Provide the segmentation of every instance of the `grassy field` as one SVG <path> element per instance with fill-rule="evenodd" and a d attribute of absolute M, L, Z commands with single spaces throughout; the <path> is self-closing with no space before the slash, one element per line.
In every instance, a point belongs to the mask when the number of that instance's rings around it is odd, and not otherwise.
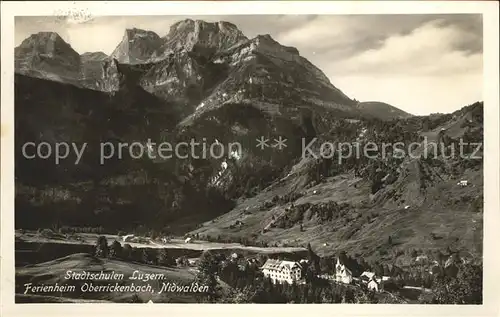
<path fill-rule="evenodd" d="M 81 233 L 75 234 L 71 237 L 65 238 L 47 238 L 33 231 L 29 232 L 29 230 L 21 233 L 18 229 L 16 232 L 16 238 L 25 242 L 38 243 L 52 243 L 86 245 L 95 245 L 98 237 L 101 236 L 105 236 L 108 241 L 119 241 L 122 245 L 129 244 L 134 248 L 156 248 L 179 249 L 184 249 L 201 251 L 208 250 L 245 250 L 252 251 L 256 253 L 276 253 L 283 252 L 290 253 L 303 251 L 306 249 L 302 247 L 266 247 L 246 246 L 239 243 L 226 243 L 212 242 L 197 240 L 187 243 L 183 239 L 177 238 L 165 243 L 150 240 L 150 243 L 124 242 L 118 235 L 103 234 Z M 78 240 L 74 238 L 78 236 Z"/>

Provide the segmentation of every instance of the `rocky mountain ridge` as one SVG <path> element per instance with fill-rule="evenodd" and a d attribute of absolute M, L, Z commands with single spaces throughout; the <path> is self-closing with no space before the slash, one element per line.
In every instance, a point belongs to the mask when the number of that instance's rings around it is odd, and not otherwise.
<path fill-rule="evenodd" d="M 134 28 L 125 30 L 123 38 L 109 57 L 101 52 L 89 52 L 79 55 L 55 33 L 43 32 L 32 35 L 16 49 L 16 72 L 30 76 L 65 82 L 81 87 L 113 93 L 121 89 L 119 82 L 130 81 L 124 73 L 117 72 L 118 69 L 135 68 L 133 82 L 147 91 L 162 99 L 177 103 L 183 109 L 188 123 L 195 116 L 204 111 L 224 104 L 238 102 L 258 104 L 269 111 L 282 112 L 282 108 L 304 107 L 313 109 L 318 108 L 334 109 L 351 116 L 373 116 L 373 112 L 354 107 L 356 103 L 330 82 L 323 72 L 302 56 L 296 48 L 281 45 L 269 35 L 259 35 L 249 40 L 234 24 L 227 22 L 207 22 L 199 20 L 186 19 L 173 24 L 166 36 L 162 37 L 151 31 Z M 58 54 L 50 54 L 52 41 L 65 49 L 57 49 Z"/>

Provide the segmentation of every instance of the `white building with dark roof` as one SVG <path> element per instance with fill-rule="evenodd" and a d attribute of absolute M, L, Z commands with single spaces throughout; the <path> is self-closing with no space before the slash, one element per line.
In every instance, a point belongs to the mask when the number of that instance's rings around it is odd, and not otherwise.
<path fill-rule="evenodd" d="M 360 280 L 365 283 L 367 283 L 372 280 L 375 279 L 375 273 L 373 272 L 364 271 L 360 276 Z"/>
<path fill-rule="evenodd" d="M 273 283 L 279 282 L 280 283 L 286 282 L 290 284 L 301 279 L 302 275 L 302 266 L 298 262 L 290 261 L 285 261 L 272 259 L 268 259 L 265 263 L 261 268 L 263 273 L 265 277 L 269 277 Z"/>
<path fill-rule="evenodd" d="M 339 282 L 346 284 L 350 284 L 352 282 L 353 278 L 351 270 L 348 269 L 345 265 L 341 263 L 339 259 L 337 257 L 337 262 L 335 266 L 335 271 L 336 281 Z"/>
<path fill-rule="evenodd" d="M 374 291 L 377 292 L 379 291 L 379 283 L 374 279 L 372 279 L 372 280 L 368 282 L 367 286 L 368 290 Z"/>

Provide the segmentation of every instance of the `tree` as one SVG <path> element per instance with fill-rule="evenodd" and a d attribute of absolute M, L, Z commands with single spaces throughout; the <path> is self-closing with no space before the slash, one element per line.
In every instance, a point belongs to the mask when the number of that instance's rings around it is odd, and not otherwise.
<path fill-rule="evenodd" d="M 143 263 L 149 263 L 151 261 L 149 253 L 147 249 L 145 247 L 142 251 L 142 256 L 141 254 L 142 259 L 141 259 Z"/>
<path fill-rule="evenodd" d="M 411 256 L 412 258 L 416 258 L 418 255 L 417 251 L 414 249 L 411 251 Z"/>
<path fill-rule="evenodd" d="M 208 302 L 214 302 L 218 299 L 220 295 L 219 293 L 220 287 L 218 284 L 218 279 L 220 268 L 220 262 L 215 255 L 210 252 L 205 251 L 200 258 L 199 265 L 198 267 L 199 271 L 196 278 L 197 282 L 204 286 L 209 287 L 205 295 Z"/>
<path fill-rule="evenodd" d="M 307 248 L 308 252 L 308 256 L 309 266 L 313 271 L 314 276 L 320 273 L 320 262 L 319 264 L 320 257 L 313 251 L 310 243 L 308 243 Z"/>
<path fill-rule="evenodd" d="M 133 250 L 130 244 L 125 244 L 122 249 L 122 257 L 126 259 L 132 259 L 133 254 Z"/>
<path fill-rule="evenodd" d="M 112 258 L 120 258 L 122 257 L 123 249 L 120 243 L 116 239 L 112 244 L 110 249 L 109 252 L 109 256 Z"/>
<path fill-rule="evenodd" d="M 345 264 L 343 265 L 347 264 L 348 259 L 347 256 L 346 252 L 345 251 L 341 251 L 339 254 L 339 259 L 340 263 Z"/>
<path fill-rule="evenodd" d="M 173 266 L 175 265 L 175 261 L 172 257 L 168 256 L 168 253 L 166 248 L 162 248 L 158 253 L 158 263 L 159 265 L 168 266 Z"/>
<path fill-rule="evenodd" d="M 95 249 L 95 255 L 98 257 L 107 257 L 109 253 L 109 251 L 107 239 L 105 236 L 99 236 L 96 242 Z"/>
<path fill-rule="evenodd" d="M 483 274 L 482 265 L 478 265 L 468 264 L 469 265 L 460 264 L 458 266 L 459 270 L 456 277 L 452 277 L 445 275 L 441 276 L 435 281 L 432 289 L 433 295 L 430 303 L 441 304 L 482 304 L 482 272 Z"/>

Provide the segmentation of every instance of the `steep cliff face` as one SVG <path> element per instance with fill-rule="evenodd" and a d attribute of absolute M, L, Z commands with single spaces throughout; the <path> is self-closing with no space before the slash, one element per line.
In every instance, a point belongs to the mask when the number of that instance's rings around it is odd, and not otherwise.
<path fill-rule="evenodd" d="M 40 32 L 30 36 L 22 42 L 19 46 L 15 48 L 15 70 L 20 73 L 26 74 L 34 77 L 47 78 L 58 81 L 66 81 L 74 83 L 77 82 L 80 75 L 80 55 L 56 33 L 52 32 Z"/>
<path fill-rule="evenodd" d="M 110 60 L 109 56 L 102 52 L 87 52 L 81 55 L 80 84 L 84 87 L 95 90 L 106 90 L 102 87 L 103 85 L 102 79 L 103 77 L 103 65 Z"/>
<path fill-rule="evenodd" d="M 184 104 L 187 113 L 196 116 L 205 111 L 230 103 L 252 103 L 265 110 L 280 113 L 287 109 L 293 112 L 293 107 L 307 107 L 338 110 L 353 115 L 358 115 L 359 111 L 351 106 L 356 103 L 331 84 L 324 73 L 299 54 L 297 48 L 282 46 L 268 35 L 258 36 L 253 39 L 246 39 L 234 25 L 224 22 L 215 23 L 187 20 L 174 24 L 166 38 L 165 59 L 151 67 L 141 78 L 141 84 L 146 90 L 158 95 Z M 191 121 L 191 116 L 185 121 Z"/>
<path fill-rule="evenodd" d="M 253 103 L 270 111 L 281 113 L 291 110 L 306 107 L 319 107 L 327 109 L 336 109 L 352 113 L 357 112 L 351 106 L 355 103 L 330 83 L 327 77 L 321 71 L 300 55 L 297 49 L 281 45 L 268 35 L 263 35 L 241 43 L 226 50 L 220 51 L 213 55 L 210 61 L 213 64 L 226 65 L 228 75 L 203 101 L 203 106 L 198 109 L 202 111 L 219 106 L 227 102 L 242 102 Z"/>
<path fill-rule="evenodd" d="M 163 49 L 168 53 L 175 51 L 192 51 L 198 48 L 213 52 L 226 49 L 238 43 L 247 39 L 239 29 L 232 23 L 222 21 L 213 23 L 197 20 L 186 19 L 178 22 L 171 26 L 170 31 L 164 39 Z"/>
<path fill-rule="evenodd" d="M 263 35 L 249 40 L 234 24 L 222 21 L 213 23 L 197 20 L 186 19 L 172 25 L 168 34 L 163 39 L 153 32 L 135 28 L 126 30 L 123 38 L 110 57 L 101 52 L 78 54 L 55 33 L 40 33 L 29 38 L 16 50 L 16 69 L 22 74 L 70 83 L 82 87 L 109 92 L 117 91 L 126 83 L 130 85 L 130 70 L 133 69 L 134 84 L 138 83 L 142 88 L 160 98 L 176 103 L 183 112 L 188 123 L 202 112 L 230 103 L 244 103 L 253 104 L 265 111 L 297 117 L 297 108 L 306 108 L 338 111 L 348 116 L 362 115 L 360 108 L 352 107 L 355 103 L 341 91 L 332 85 L 324 73 L 299 54 L 297 48 L 282 46 L 269 35 Z"/>
<path fill-rule="evenodd" d="M 126 30 L 122 40 L 118 45 L 111 55 L 111 57 L 122 63 L 133 64 L 145 63 L 156 59 L 161 53 L 159 50 L 162 44 L 161 38 L 154 32 L 135 28 Z"/>

